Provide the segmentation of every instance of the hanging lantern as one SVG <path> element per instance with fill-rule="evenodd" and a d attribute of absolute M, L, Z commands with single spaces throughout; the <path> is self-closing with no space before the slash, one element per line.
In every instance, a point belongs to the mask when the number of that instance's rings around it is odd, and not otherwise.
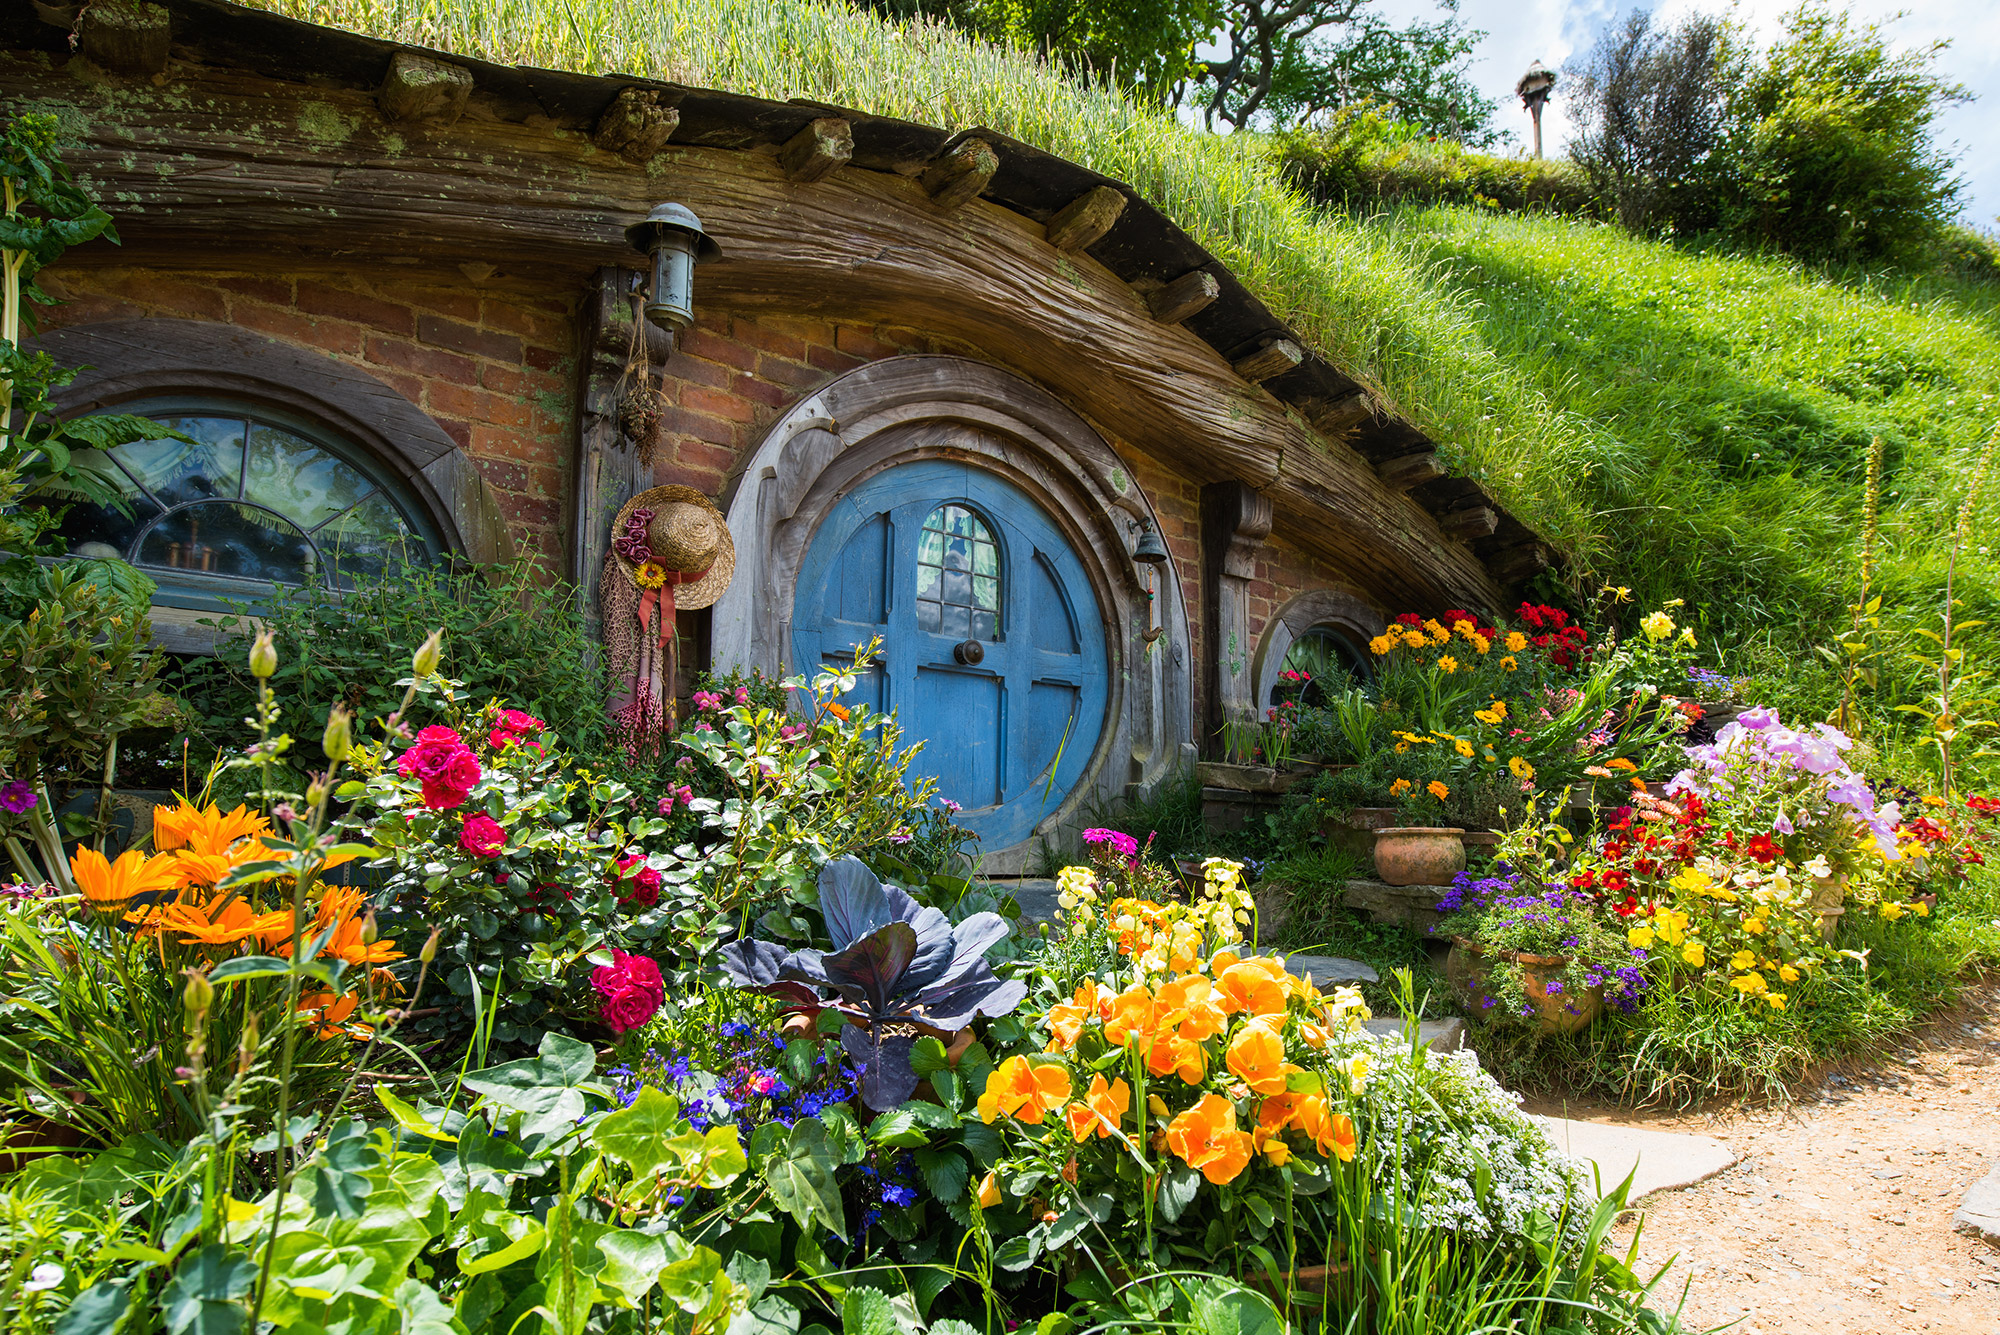
<path fill-rule="evenodd" d="M 695 263 L 719 257 L 720 247 L 703 231 L 699 219 L 685 206 L 671 202 L 657 205 L 644 220 L 626 229 L 626 235 L 633 248 L 650 256 L 652 264 L 651 290 L 643 311 L 647 320 L 674 334 L 693 321 L 694 271 Z"/>

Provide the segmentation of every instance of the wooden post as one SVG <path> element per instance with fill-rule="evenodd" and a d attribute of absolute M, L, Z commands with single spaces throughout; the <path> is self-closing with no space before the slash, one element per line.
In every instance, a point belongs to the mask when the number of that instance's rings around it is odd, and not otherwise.
<path fill-rule="evenodd" d="M 1204 676 L 1208 684 L 1208 724 L 1201 748 L 1212 755 L 1224 722 L 1258 717 L 1252 668 L 1255 647 L 1248 628 L 1248 586 L 1256 575 L 1257 558 L 1273 526 L 1273 501 L 1238 480 L 1204 486 L 1201 492 L 1204 593 Z"/>
<path fill-rule="evenodd" d="M 779 150 L 779 162 L 788 178 L 797 183 L 817 182 L 852 159 L 853 145 L 851 124 L 846 119 L 829 117 L 813 120 Z"/>
<path fill-rule="evenodd" d="M 462 67 L 416 55 L 406 51 L 398 51 L 392 58 L 387 74 L 377 93 L 377 103 L 385 119 L 394 122 L 422 122 L 448 126 L 456 122 L 462 113 L 473 84 L 472 74 Z"/>
<path fill-rule="evenodd" d="M 1171 282 L 1148 296 L 1147 301 L 1154 318 L 1162 324 L 1180 323 L 1204 309 L 1221 295 L 1219 281 L 1211 274 L 1203 270 L 1194 270 Z"/>
<path fill-rule="evenodd" d="M 677 108 L 660 104 L 658 90 L 627 87 L 622 90 L 600 117 L 592 133 L 592 140 L 599 147 L 618 154 L 635 165 L 643 165 L 663 150 L 678 126 L 680 114 Z"/>
<path fill-rule="evenodd" d="M 1281 338 L 1274 340 L 1260 349 L 1233 362 L 1234 371 L 1244 379 L 1257 384 L 1297 367 L 1303 361 L 1303 353 L 1296 343 Z"/>
<path fill-rule="evenodd" d="M 955 209 L 979 196 L 992 180 L 1000 165 L 998 155 L 989 143 L 979 138 L 966 138 L 934 158 L 921 175 L 920 183 L 934 204 L 943 210 Z"/>
<path fill-rule="evenodd" d="M 1126 199 L 1124 194 L 1108 186 L 1098 186 L 1067 205 L 1049 220 L 1044 231 L 1050 244 L 1066 252 L 1083 250 L 1099 241 L 1115 223 L 1125 207 Z"/>
<path fill-rule="evenodd" d="M 148 76 L 164 72 L 168 60 L 171 18 L 163 6 L 138 0 L 96 0 L 82 11 L 77 41 L 80 53 L 101 68 L 129 76 Z"/>
<path fill-rule="evenodd" d="M 1494 510 L 1481 506 L 1451 512 L 1439 518 L 1440 527 L 1448 537 L 1463 541 L 1490 535 L 1497 530 L 1498 520 Z"/>

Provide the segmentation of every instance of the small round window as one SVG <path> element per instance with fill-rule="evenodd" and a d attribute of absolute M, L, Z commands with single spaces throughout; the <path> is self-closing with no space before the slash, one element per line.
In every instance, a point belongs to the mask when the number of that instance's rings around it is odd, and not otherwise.
<path fill-rule="evenodd" d="M 1311 626 L 1292 641 L 1271 688 L 1268 704 L 1274 706 L 1295 700 L 1307 705 L 1323 705 L 1327 697 L 1368 678 L 1371 667 L 1363 654 L 1344 633 L 1330 625 Z"/>
<path fill-rule="evenodd" d="M 240 598 L 278 584 L 350 588 L 357 578 L 379 575 L 398 562 L 427 563 L 441 547 L 420 508 L 351 443 L 311 421 L 266 409 L 206 400 L 161 400 L 121 406 L 121 410 L 151 417 L 187 439 L 164 437 L 81 454 L 77 460 L 123 498 L 123 510 L 71 495 L 60 531 L 74 556 L 121 557 L 146 572 L 161 587 L 158 601 L 176 605 L 221 607 L 221 598 Z"/>
<path fill-rule="evenodd" d="M 916 609 L 918 629 L 958 639 L 998 640 L 1001 631 L 1002 579 L 999 549 L 985 520 L 970 508 L 956 503 L 939 506 L 926 518 L 918 547 Z"/>

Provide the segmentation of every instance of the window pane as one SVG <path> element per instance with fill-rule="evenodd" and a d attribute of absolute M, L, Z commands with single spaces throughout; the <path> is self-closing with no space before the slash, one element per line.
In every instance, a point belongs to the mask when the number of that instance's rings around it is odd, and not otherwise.
<path fill-rule="evenodd" d="M 969 637 L 969 609 L 962 605 L 948 605 L 943 608 L 942 633 L 953 639 L 963 639 Z"/>
<path fill-rule="evenodd" d="M 309 531 L 355 504 L 374 490 L 374 484 L 358 470 L 295 433 L 262 423 L 251 423 L 244 498 L 275 509 Z"/>
<path fill-rule="evenodd" d="M 379 492 L 318 531 L 314 538 L 332 569 L 338 587 L 351 587 L 358 578 L 378 576 L 403 563 L 422 563 L 426 558 L 425 548 L 411 534 L 387 496 Z"/>
<path fill-rule="evenodd" d="M 236 498 L 241 470 L 245 424 L 242 418 L 190 416 L 159 420 L 192 438 L 194 443 L 165 439 L 127 444 L 113 450 L 117 460 L 166 506 L 213 498 Z"/>
<path fill-rule="evenodd" d="M 973 581 L 973 604 L 979 608 L 997 611 L 999 605 L 998 594 L 998 579 L 976 576 Z"/>
<path fill-rule="evenodd" d="M 273 513 L 233 502 L 213 502 L 185 507 L 170 513 L 147 534 L 136 557 L 136 562 L 171 569 L 298 584 L 317 577 L 312 546 L 296 525 Z"/>
<path fill-rule="evenodd" d="M 941 605 L 935 601 L 921 600 L 917 603 L 917 623 L 920 630 L 930 633 L 939 633 L 942 623 Z"/>
<path fill-rule="evenodd" d="M 44 488 L 52 507 L 68 505 L 59 532 L 71 554 L 96 558 L 125 557 L 133 539 L 145 524 L 161 513 L 124 471 L 115 466 L 107 452 L 86 449 L 73 455 L 73 465 L 125 499 L 127 512 L 85 499 L 81 490 L 55 483 Z"/>
<path fill-rule="evenodd" d="M 997 638 L 1001 589 L 998 548 L 984 519 L 966 506 L 952 504 L 939 507 L 927 517 L 918 547 L 917 585 L 919 600 L 936 599 L 938 603 L 918 602 L 919 628 L 960 638 L 975 634 L 981 638 Z"/>
<path fill-rule="evenodd" d="M 975 547 L 974 558 L 974 572 L 980 575 L 998 575 L 998 559 L 997 548 L 989 543 L 980 543 Z"/>

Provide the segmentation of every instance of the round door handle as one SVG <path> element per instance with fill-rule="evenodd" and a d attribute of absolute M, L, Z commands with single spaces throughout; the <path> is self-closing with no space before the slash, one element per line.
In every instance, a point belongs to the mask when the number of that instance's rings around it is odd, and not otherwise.
<path fill-rule="evenodd" d="M 982 643 L 975 639 L 968 639 L 954 646 L 953 654 L 956 661 L 962 665 L 977 665 L 983 661 L 984 651 Z"/>

